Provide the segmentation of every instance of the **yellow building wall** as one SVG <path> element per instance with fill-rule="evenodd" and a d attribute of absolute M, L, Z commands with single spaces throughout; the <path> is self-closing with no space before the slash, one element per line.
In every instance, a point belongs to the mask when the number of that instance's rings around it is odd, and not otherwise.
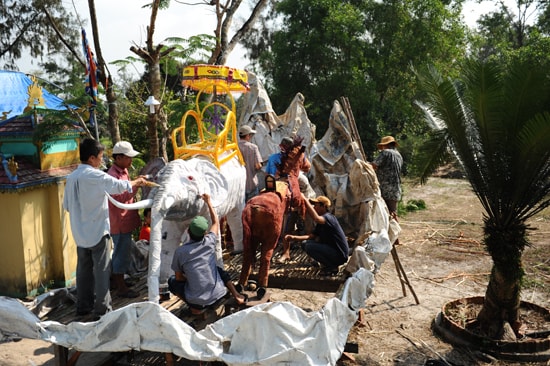
<path fill-rule="evenodd" d="M 24 251 L 22 245 L 23 241 L 22 236 L 21 214 L 19 208 L 19 194 L 12 194 L 0 193 L 0 231 L 2 238 L 0 242 L 0 294 L 11 296 L 24 293 L 26 280 Z"/>
<path fill-rule="evenodd" d="M 50 154 L 46 154 L 40 151 L 40 166 L 41 170 L 45 170 L 73 165 L 79 163 L 79 153 L 77 149 L 76 151 L 52 153 Z"/>
<path fill-rule="evenodd" d="M 76 247 L 69 229 L 68 216 L 62 208 L 64 181 L 21 192 L 0 194 L 0 205 L 2 209 L 0 215 L 0 232 L 7 234 L 6 245 L 0 245 L 0 294 L 15 297 L 33 296 L 47 289 L 68 286 L 74 284 L 76 269 Z"/>
<path fill-rule="evenodd" d="M 52 231 L 52 242 L 54 243 L 55 251 L 58 253 L 56 266 L 63 269 L 60 275 L 62 280 L 65 281 L 64 286 L 72 286 L 76 285 L 76 271 L 77 261 L 76 244 L 73 238 L 70 226 L 69 216 L 68 212 L 63 209 L 62 205 L 66 180 L 58 183 L 55 188 L 50 191 L 51 195 L 50 201 L 58 203 L 50 206 L 51 216 L 55 219 L 51 226 L 56 229 Z"/>

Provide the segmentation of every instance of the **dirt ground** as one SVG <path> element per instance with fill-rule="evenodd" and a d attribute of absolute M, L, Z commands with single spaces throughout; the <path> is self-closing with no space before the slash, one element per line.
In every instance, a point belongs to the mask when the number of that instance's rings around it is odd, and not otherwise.
<path fill-rule="evenodd" d="M 365 326 L 354 325 L 347 341 L 358 345 L 358 352 L 351 354 L 355 361 L 341 361 L 342 365 L 388 366 L 393 365 L 426 365 L 428 360 L 444 359 L 453 365 L 520 365 L 519 363 L 498 361 L 490 358 L 481 358 L 468 350 L 456 348 L 438 338 L 432 331 L 432 322 L 444 303 L 459 298 L 484 295 L 491 263 L 481 242 L 482 211 L 479 203 L 466 181 L 458 179 L 431 178 L 426 186 L 405 185 L 403 200 L 424 200 L 427 206 L 426 210 L 408 213 L 400 218 L 402 231 L 397 252 L 410 283 L 421 304 L 416 304 L 410 288 L 406 286 L 406 296 L 403 296 L 402 288 L 391 255 L 387 258 L 376 278 L 375 292 L 367 301 L 365 311 Z M 523 258 L 526 272 L 526 282 L 521 296 L 524 300 L 550 309 L 550 208 L 529 222 L 535 230 L 530 233 L 530 239 L 533 245 L 525 251 Z M 0 366 L 41 365 L 53 366 L 53 347 L 46 342 L 23 340 L 15 343 L 0 344 Z M 319 310 L 333 294 L 327 293 L 272 289 L 272 300 L 290 301 L 305 309 Z M 100 354 L 85 354 L 76 365 L 85 366 L 99 365 L 105 356 Z M 550 365 L 549 362 L 520 364 L 523 365 Z"/>
<path fill-rule="evenodd" d="M 465 180 L 431 178 L 428 185 L 414 187 L 408 186 L 405 190 L 404 201 L 423 199 L 429 209 L 408 214 L 399 220 L 403 230 L 400 236 L 401 245 L 397 247 L 400 259 L 421 304 L 416 305 L 410 291 L 404 298 L 392 259 L 388 257 L 376 279 L 375 293 L 367 301 L 366 316 L 367 326 L 362 328 L 355 325 L 347 341 L 359 343 L 359 353 L 355 357 L 359 365 L 424 365 L 428 359 L 437 359 L 441 356 L 454 365 L 513 365 L 517 364 L 487 359 L 482 361 L 469 351 L 455 348 L 436 337 L 431 328 L 432 321 L 445 302 L 459 298 L 484 295 L 492 262 L 482 244 L 482 213 L 480 204 Z M 534 246 L 527 249 L 523 256 L 526 273 L 526 282 L 521 299 L 548 308 L 550 304 L 550 211 L 548 209 L 529 223 L 536 230 L 531 233 L 530 239 Z M 550 365 L 545 362 L 537 365 Z"/>

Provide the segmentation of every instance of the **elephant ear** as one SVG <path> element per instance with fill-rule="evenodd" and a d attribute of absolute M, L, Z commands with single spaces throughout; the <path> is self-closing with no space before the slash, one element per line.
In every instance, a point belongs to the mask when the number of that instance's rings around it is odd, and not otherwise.
<path fill-rule="evenodd" d="M 216 207 L 220 205 L 227 199 L 229 192 L 229 185 L 228 181 L 221 173 L 216 166 L 209 161 L 201 159 L 192 159 L 196 161 L 196 170 L 198 174 L 196 179 L 200 186 L 200 191 L 204 193 L 209 193 L 213 207 Z"/>
<path fill-rule="evenodd" d="M 158 157 L 148 162 L 140 171 L 138 175 L 148 176 L 148 180 L 156 183 L 159 171 L 163 169 L 167 164 L 164 158 Z M 142 197 L 148 197 L 151 190 L 151 188 L 147 187 L 141 187 L 142 193 Z"/>

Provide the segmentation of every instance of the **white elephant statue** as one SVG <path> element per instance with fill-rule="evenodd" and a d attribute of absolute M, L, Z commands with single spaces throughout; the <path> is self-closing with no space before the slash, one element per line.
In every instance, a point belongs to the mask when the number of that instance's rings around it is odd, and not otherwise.
<path fill-rule="evenodd" d="M 168 278 L 173 272 L 170 268 L 173 254 L 182 241 L 186 239 L 186 231 L 191 220 L 197 215 L 202 215 L 209 219 L 208 210 L 200 196 L 204 193 L 210 194 L 213 206 L 219 217 L 226 217 L 232 235 L 235 251 L 241 251 L 243 234 L 241 217 L 244 206 L 246 173 L 244 166 L 240 163 L 237 157 L 233 158 L 221 165 L 220 170 L 204 156 L 197 156 L 187 160 L 177 159 L 170 162 L 159 172 L 156 178 L 156 182 L 159 186 L 151 190 L 147 199 L 133 204 L 122 204 L 109 197 L 111 202 L 120 208 L 131 209 L 151 208 L 151 229 L 148 274 L 148 291 L 149 301 L 158 302 L 160 298 L 159 287 L 164 287 Z M 219 263 L 223 265 L 222 257 L 221 236 L 218 232 L 217 256 Z"/>

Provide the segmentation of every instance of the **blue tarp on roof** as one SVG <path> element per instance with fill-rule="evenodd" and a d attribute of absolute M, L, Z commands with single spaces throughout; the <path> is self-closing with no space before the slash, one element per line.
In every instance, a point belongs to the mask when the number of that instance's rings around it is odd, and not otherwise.
<path fill-rule="evenodd" d="M 33 84 L 32 80 L 25 74 L 20 72 L 0 70 L 0 120 L 7 119 L 21 115 L 28 104 L 29 97 L 28 92 L 28 87 Z M 55 110 L 65 110 L 66 108 L 62 99 L 42 88 L 43 96 L 45 103 L 46 109 Z"/>

